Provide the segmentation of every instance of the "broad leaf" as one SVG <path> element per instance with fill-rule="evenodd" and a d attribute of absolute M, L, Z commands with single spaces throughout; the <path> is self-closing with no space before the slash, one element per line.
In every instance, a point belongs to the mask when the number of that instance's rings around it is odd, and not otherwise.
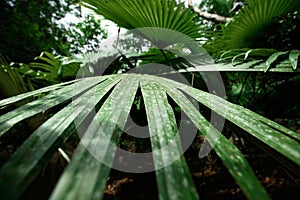
<path fill-rule="evenodd" d="M 113 0 L 109 1 L 103 0 L 84 0 L 83 5 L 95 11 L 95 12 L 116 23 L 120 26 L 129 30 L 137 29 L 136 34 L 137 33 L 143 36 L 162 48 L 171 44 L 177 43 L 179 41 L 185 42 L 185 38 L 175 33 L 178 32 L 187 36 L 190 38 L 195 39 L 201 37 L 200 30 L 200 26 L 195 19 L 195 13 L 191 13 L 191 9 L 183 9 L 184 2 L 177 5 L 175 0 L 154 0 L 152 1 L 136 0 L 125 1 L 121 0 Z"/>

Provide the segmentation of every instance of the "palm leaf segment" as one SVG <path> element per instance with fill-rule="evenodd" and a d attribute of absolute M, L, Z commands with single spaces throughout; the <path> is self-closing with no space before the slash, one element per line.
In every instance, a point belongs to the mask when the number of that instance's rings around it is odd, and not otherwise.
<path fill-rule="evenodd" d="M 48 95 L 24 105 L 0 117 L 0 137 L 13 133 L 9 131 L 16 124 L 24 120 L 68 101 L 76 97 L 71 103 L 63 108 L 51 117 L 34 132 L 21 146 L 0 170 L 0 193 L 3 198 L 10 199 L 15 199 L 21 195 L 53 154 L 76 129 L 75 124 L 80 125 L 85 123 L 91 112 L 95 112 L 93 119 L 85 129 L 83 138 L 69 165 L 64 172 L 52 195 L 52 199 L 96 199 L 101 198 L 110 169 L 107 165 L 112 163 L 117 144 L 125 124 L 137 90 L 140 86 L 145 104 L 152 147 L 154 164 L 157 168 L 168 163 L 170 157 L 177 156 L 177 160 L 171 164 L 156 171 L 160 199 L 181 199 L 185 197 L 196 200 L 197 196 L 185 159 L 181 155 L 181 145 L 177 137 L 178 131 L 174 114 L 168 102 L 167 96 L 171 97 L 187 115 L 199 130 L 208 140 L 213 145 L 215 150 L 239 185 L 249 199 L 268 199 L 268 196 L 240 151 L 205 119 L 185 95 L 183 91 L 190 96 L 248 132 L 252 136 L 261 141 L 299 166 L 300 162 L 300 156 L 299 135 L 267 119 L 241 107 L 230 103 L 218 97 L 177 82 L 165 78 L 148 75 L 134 74 L 122 74 L 88 78 L 45 88 L 0 101 L 0 108 L 7 107 L 15 103 L 36 95 L 51 91 Z M 162 147 L 172 143 L 174 151 L 163 152 Z M 96 159 L 99 154 L 105 157 L 105 164 Z M 93 110 L 100 101 L 104 102 L 98 111 Z"/>
<path fill-rule="evenodd" d="M 175 0 L 155 0 L 151 1 L 143 0 L 131 0 L 127 1 L 121 0 L 84 0 L 83 5 L 93 10 L 97 13 L 114 22 L 119 25 L 119 26 L 130 30 L 140 28 L 155 27 L 155 29 L 141 29 L 137 32 L 155 44 L 162 48 L 181 40 L 175 36 L 174 31 L 182 33 L 190 38 L 195 39 L 200 37 L 200 26 L 195 18 L 196 14 L 192 13 L 191 9 L 183 9 L 184 3 L 177 5 Z M 167 34 L 166 30 L 170 30 L 173 34 Z"/>
<path fill-rule="evenodd" d="M 237 49 L 249 47 L 250 48 L 255 48 L 260 41 L 258 41 L 259 38 L 263 33 L 264 28 L 271 23 L 272 19 L 292 10 L 299 10 L 300 6 L 300 0 L 248 0 L 248 6 L 244 7 L 233 19 L 226 28 L 225 35 L 225 39 L 220 41 L 221 43 L 225 44 L 225 47 L 229 49 Z"/>
<path fill-rule="evenodd" d="M 41 81 L 50 82 L 51 84 L 55 84 L 69 79 L 75 77 L 80 67 L 81 62 L 78 60 L 74 59 L 70 57 L 59 56 L 55 56 L 52 54 L 48 52 L 42 52 L 39 56 L 35 58 L 35 62 L 32 62 L 28 64 L 19 64 L 20 66 L 20 70 L 19 68 L 20 73 L 26 76 L 30 76 L 32 80 L 33 79 L 36 79 L 36 81 Z"/>
<path fill-rule="evenodd" d="M 216 68 L 219 71 L 260 71 L 265 72 L 269 71 L 274 72 L 299 72 L 299 59 L 300 51 L 298 50 L 284 51 L 277 51 L 274 49 L 251 49 L 243 48 L 245 49 L 231 50 L 227 51 L 223 53 L 217 61 Z"/>
<path fill-rule="evenodd" d="M 223 53 L 218 57 L 221 57 L 214 62 L 212 61 L 207 62 L 199 59 L 195 59 L 191 56 L 181 56 L 170 54 L 171 55 L 165 54 L 169 58 L 166 60 L 160 57 L 160 52 L 149 52 L 145 53 L 141 56 L 133 57 L 143 61 L 146 63 L 152 62 L 167 65 L 180 72 L 193 72 L 216 71 L 230 71 L 263 72 L 299 72 L 299 61 L 300 51 L 298 50 L 284 51 L 284 52 L 273 49 L 253 49 L 243 48 L 245 49 L 230 50 Z M 187 59 L 188 58 L 193 62 L 188 62 Z M 132 59 L 129 56 L 128 59 Z"/>

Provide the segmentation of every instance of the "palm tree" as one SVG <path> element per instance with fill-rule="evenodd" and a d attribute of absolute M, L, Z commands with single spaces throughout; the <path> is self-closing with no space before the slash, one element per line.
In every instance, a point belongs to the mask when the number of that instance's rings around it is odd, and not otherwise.
<path fill-rule="evenodd" d="M 268 195 L 240 150 L 223 135 L 217 125 L 210 123 L 195 105 L 195 101 L 244 130 L 246 135 L 259 141 L 267 147 L 268 151 L 283 162 L 290 163 L 299 171 L 300 159 L 300 135 L 260 115 L 238 105 L 233 104 L 218 96 L 193 87 L 200 78 L 195 74 L 188 85 L 170 79 L 167 74 L 212 71 L 251 71 L 293 71 L 297 70 L 299 52 L 280 53 L 269 49 L 243 49 L 239 51 L 232 48 L 252 47 L 240 45 L 244 41 L 239 34 L 234 34 L 234 25 L 240 32 L 247 27 L 247 23 L 254 26 L 268 23 L 264 15 L 274 17 L 290 10 L 300 3 L 296 0 L 269 0 L 259 1 L 249 0 L 248 7 L 229 23 L 223 40 L 230 41 L 228 50 L 219 57 L 219 64 L 207 63 L 203 60 L 196 62 L 193 56 L 204 53 L 195 44 L 196 39 L 202 36 L 199 20 L 191 9 L 183 9 L 183 4 L 176 4 L 175 0 L 134 0 L 128 1 L 84 0 L 83 4 L 97 13 L 127 29 L 134 29 L 133 33 L 151 42 L 158 50 L 135 55 L 118 52 L 112 57 L 117 61 L 112 65 L 118 69 L 115 74 L 79 78 L 70 82 L 65 82 L 22 94 L 0 101 L 0 108 L 6 111 L 17 102 L 30 98 L 35 99 L 31 102 L 3 114 L 0 118 L 0 138 L 13 134 L 13 128 L 21 122 L 48 110 L 56 111 L 28 137 L 0 170 L 0 195 L 8 199 L 17 199 L 31 183 L 42 168 L 67 139 L 78 133 L 81 139 L 71 160 L 61 176 L 52 194 L 50 199 L 98 199 L 102 197 L 107 178 L 113 164 L 118 143 L 125 128 L 128 117 L 138 95 L 141 96 L 145 109 L 153 154 L 153 163 L 156 175 L 160 199 L 199 199 L 184 157 L 182 146 L 184 142 L 179 140 L 178 119 L 172 101 L 187 115 L 188 122 L 192 123 L 211 145 L 248 199 L 269 199 Z M 135 65 L 135 60 L 147 63 L 159 62 L 177 70 L 161 71 L 155 74 L 147 71 L 147 65 L 133 73 L 132 69 Z M 98 59 L 99 53 L 93 53 L 81 62 L 96 67 L 105 61 L 105 56 Z M 182 52 L 177 57 L 179 40 L 179 46 L 191 51 L 187 56 Z M 277 58 L 284 55 L 290 55 L 282 62 L 277 62 Z M 264 58 L 254 59 L 256 54 L 263 54 Z M 255 13 L 255 22 L 250 21 L 254 15 L 250 13 Z M 242 20 L 245 25 L 237 26 Z M 165 145 L 173 148 L 165 150 Z M 274 14 L 273 9 L 280 9 Z M 253 55 L 253 59 L 248 60 Z"/>

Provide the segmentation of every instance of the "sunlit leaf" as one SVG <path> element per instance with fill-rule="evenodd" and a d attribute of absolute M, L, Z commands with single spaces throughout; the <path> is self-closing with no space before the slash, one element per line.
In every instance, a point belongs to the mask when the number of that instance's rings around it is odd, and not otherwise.
<path fill-rule="evenodd" d="M 298 65 L 298 58 L 300 54 L 300 51 L 296 50 L 294 50 L 290 52 L 289 56 L 289 60 L 294 70 L 296 70 Z"/>
<path fill-rule="evenodd" d="M 269 70 L 271 66 L 278 58 L 279 57 L 288 53 L 289 52 L 277 52 L 273 54 L 267 59 L 266 63 L 266 67 L 265 72 Z"/>

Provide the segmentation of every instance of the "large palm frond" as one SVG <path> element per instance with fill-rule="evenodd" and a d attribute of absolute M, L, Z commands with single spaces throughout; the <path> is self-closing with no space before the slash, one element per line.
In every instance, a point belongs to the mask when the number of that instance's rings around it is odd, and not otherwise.
<path fill-rule="evenodd" d="M 220 41 L 220 45 L 224 46 L 229 49 L 252 48 L 258 47 L 258 46 L 262 41 L 259 40 L 262 35 L 264 30 L 272 21 L 272 19 L 290 11 L 295 10 L 299 11 L 300 7 L 300 1 L 296 0 L 249 0 L 248 5 L 243 8 L 233 19 L 226 28 L 224 39 Z"/>
<path fill-rule="evenodd" d="M 61 177 L 50 199 L 99 199 L 102 195 L 110 169 L 107 165 L 111 165 L 115 155 L 116 147 L 123 130 L 135 97 L 138 87 L 142 91 L 147 117 L 153 154 L 154 166 L 159 169 L 156 173 L 160 199 L 167 199 L 198 198 L 196 191 L 184 158 L 180 155 L 182 151 L 181 143 L 178 139 L 178 131 L 174 114 L 167 97 L 172 98 L 213 146 L 216 153 L 220 157 L 231 174 L 249 199 L 268 199 L 266 192 L 260 184 L 251 168 L 241 152 L 203 117 L 186 95 L 191 96 L 201 103 L 246 131 L 247 135 L 255 138 L 299 166 L 300 162 L 300 138 L 298 134 L 285 128 L 278 124 L 239 106 L 228 102 L 221 98 L 172 80 L 151 75 L 131 74 L 113 75 L 87 78 L 49 87 L 0 101 L 0 108 L 7 107 L 17 102 L 39 94 L 52 91 L 47 95 L 0 116 L 0 137 L 15 133 L 10 131 L 17 124 L 31 117 L 62 104 L 68 104 L 59 110 L 37 129 L 32 134 L 17 150 L 10 159 L 0 170 L 0 196 L 7 199 L 15 199 L 21 195 L 52 156 L 65 141 L 80 128 L 84 133 L 76 152 Z M 172 151 L 165 151 L 162 147 L 172 143 Z M 105 163 L 99 161 L 97 156 L 104 156 Z M 177 159 L 169 165 L 171 159 L 174 155 Z M 95 110 L 99 102 L 101 102 L 99 110 Z"/>
<path fill-rule="evenodd" d="M 201 36 L 200 31 L 200 26 L 195 18 L 195 13 L 192 13 L 191 9 L 183 9 L 184 3 L 177 4 L 175 0 L 156 0 L 152 1 L 140 0 L 132 0 L 128 1 L 118 0 L 113 0 L 109 1 L 103 0 L 84 0 L 83 5 L 94 10 L 98 14 L 102 15 L 106 18 L 113 21 L 120 26 L 130 30 L 140 28 L 146 28 L 144 29 L 139 29 L 138 33 L 149 39 L 149 40 L 162 48 L 180 40 L 181 35 L 175 35 L 174 31 L 181 33 L 193 39 L 199 38 Z M 147 29 L 147 27 L 154 27 L 157 29 Z M 170 34 L 166 33 L 170 30 Z M 183 37 L 183 42 L 185 41 Z"/>

